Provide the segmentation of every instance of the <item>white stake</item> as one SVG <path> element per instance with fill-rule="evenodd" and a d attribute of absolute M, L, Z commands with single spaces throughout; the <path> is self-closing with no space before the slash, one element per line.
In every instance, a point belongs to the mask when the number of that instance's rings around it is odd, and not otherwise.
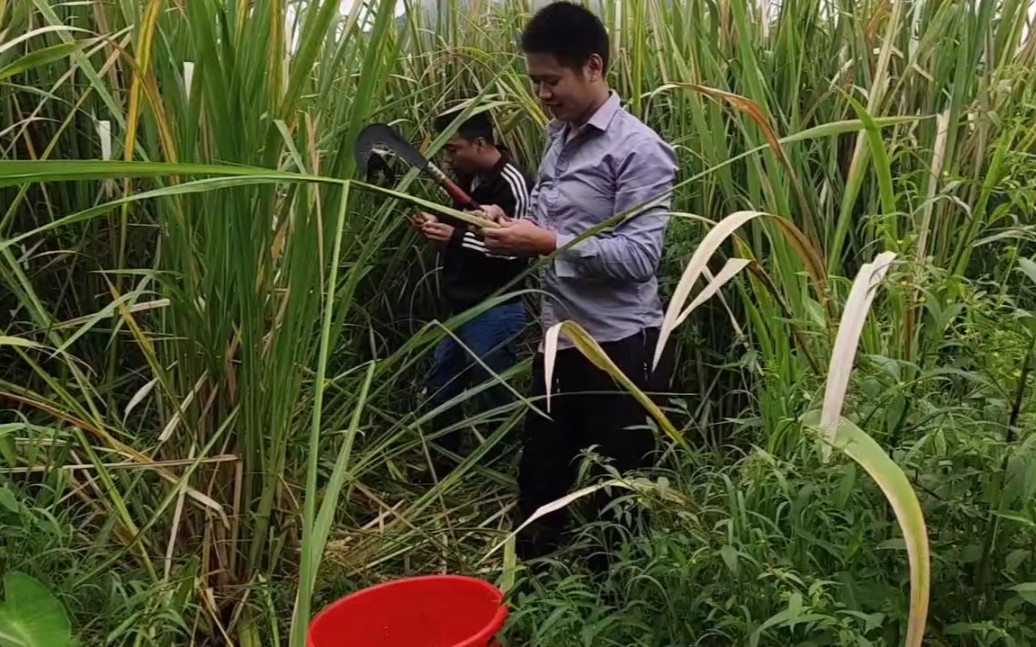
<path fill-rule="evenodd" d="M 111 123 L 109 120 L 96 120 L 96 126 L 101 146 L 101 158 L 106 161 L 111 160 L 112 156 Z"/>
<path fill-rule="evenodd" d="M 185 88 L 185 96 L 187 101 L 190 102 L 190 94 L 193 77 L 194 67 L 194 63 L 186 60 L 183 64 L 183 80 Z"/>

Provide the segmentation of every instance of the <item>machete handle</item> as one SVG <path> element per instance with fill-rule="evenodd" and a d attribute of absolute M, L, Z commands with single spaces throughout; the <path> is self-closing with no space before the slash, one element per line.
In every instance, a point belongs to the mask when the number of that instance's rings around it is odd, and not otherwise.
<path fill-rule="evenodd" d="M 481 211 L 482 207 L 476 202 L 441 170 L 433 163 L 429 161 L 426 167 L 428 174 L 457 202 L 472 210 Z"/>

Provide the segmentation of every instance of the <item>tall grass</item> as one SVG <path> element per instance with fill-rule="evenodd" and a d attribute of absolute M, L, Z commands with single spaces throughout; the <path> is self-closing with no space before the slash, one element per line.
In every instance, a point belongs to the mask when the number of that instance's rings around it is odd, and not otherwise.
<path fill-rule="evenodd" d="M 141 598 L 119 593 L 134 622 L 92 620 L 83 640 L 181 643 L 188 635 L 237 644 L 302 643 L 307 619 L 327 594 L 392 573 L 435 567 L 468 570 L 506 531 L 512 478 L 481 460 L 485 446 L 432 488 L 407 487 L 435 447 L 418 391 L 430 346 L 471 313 L 447 319 L 437 307 L 427 256 L 405 228 L 403 195 L 438 201 L 436 190 L 410 172 L 389 193 L 355 182 L 351 138 L 369 120 L 391 121 L 433 153 L 445 137 L 428 132 L 429 118 L 453 99 L 476 98 L 467 110 L 488 106 L 512 151 L 534 169 L 547 117 L 528 90 L 514 32 L 533 7 L 523 0 L 423 3 L 357 2 L 344 14 L 337 1 L 0 2 L 0 197 L 0 397 L 6 402 L 0 442 L 7 477 L 32 510 L 47 511 L 88 555 L 59 584 L 81 617 L 94 613 L 82 587 L 139 583 Z M 852 276 L 881 251 L 900 259 L 860 333 L 856 385 L 841 411 L 889 452 L 921 494 L 935 555 L 968 535 L 984 538 L 958 565 L 977 593 L 972 599 L 933 600 L 930 633 L 965 624 L 975 641 L 1023 572 L 995 570 L 1000 559 L 1025 564 L 1027 472 L 1031 286 L 1013 268 L 1032 254 L 1036 136 L 1036 38 L 1026 2 L 785 2 L 764 11 L 755 3 L 645 0 L 600 4 L 616 46 L 611 82 L 629 108 L 676 145 L 682 168 L 662 276 L 667 293 L 686 296 L 695 283 L 677 284 L 699 243 L 727 212 L 760 212 L 715 251 L 735 265 L 709 267 L 706 253 L 695 275 L 716 276 L 716 298 L 673 313 L 681 349 L 680 395 L 663 406 L 677 437 L 666 464 L 684 484 L 716 474 L 699 496 L 685 486 L 679 509 L 709 517 L 716 483 L 726 479 L 734 524 L 717 564 L 762 559 L 745 506 L 781 519 L 779 477 L 761 493 L 735 455 L 805 466 L 793 476 L 824 491 L 840 467 L 818 464 L 800 417 L 820 400 Z M 779 638 L 785 620 L 712 611 L 717 630 L 733 640 Z M 857 571 L 800 537 L 789 544 L 795 569 Z M 464 421 L 490 443 L 500 441 L 529 403 Z M 828 537 L 864 536 L 864 516 L 831 525 L 802 513 L 801 522 Z M 857 565 L 893 577 L 902 570 L 867 543 Z M 906 635 L 906 597 L 879 625 L 884 636 Z M 945 463 L 995 475 L 978 486 L 946 476 Z M 29 555 L 35 540 L 28 531 L 10 547 Z M 697 525 L 687 535 L 706 546 L 716 538 Z M 756 615 L 774 607 L 755 599 L 741 606 Z M 501 378 L 520 388 L 524 366 Z M 944 387 L 966 395 L 956 401 L 941 396 Z M 882 528 L 880 501 L 868 500 Z M 1021 524 L 1006 538 L 1000 523 Z"/>

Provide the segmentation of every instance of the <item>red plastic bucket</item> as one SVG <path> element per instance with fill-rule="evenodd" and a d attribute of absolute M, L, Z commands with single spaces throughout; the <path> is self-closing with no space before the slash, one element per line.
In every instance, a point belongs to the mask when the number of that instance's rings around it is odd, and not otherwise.
<path fill-rule="evenodd" d="M 361 590 L 344 597 L 326 607 L 309 624 L 307 647 L 486 647 L 493 644 L 493 636 L 503 626 L 508 614 L 501 590 L 480 579 L 451 575 L 427 575 L 400 579 Z"/>

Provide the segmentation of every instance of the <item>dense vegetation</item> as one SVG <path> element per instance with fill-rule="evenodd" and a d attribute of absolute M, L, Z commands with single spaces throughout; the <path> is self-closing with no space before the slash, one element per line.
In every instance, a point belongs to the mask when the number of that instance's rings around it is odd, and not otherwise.
<path fill-rule="evenodd" d="M 445 138 L 429 134 L 430 116 L 455 99 L 472 98 L 467 110 L 489 109 L 513 152 L 534 169 L 547 117 L 531 95 L 513 42 L 530 4 L 519 0 L 428 3 L 396 16 L 392 1 L 356 3 L 343 15 L 338 1 L 0 0 L 0 565 L 8 604 L 38 581 L 62 602 L 78 644 L 284 644 L 300 645 L 306 616 L 342 593 L 401 574 L 444 570 L 483 576 L 506 586 L 513 606 L 507 645 L 898 644 L 906 640 L 911 586 L 905 537 L 887 500 L 849 446 L 827 459 L 830 425 L 810 423 L 842 370 L 854 367 L 836 425 L 877 442 L 901 469 L 880 468 L 879 481 L 905 477 L 922 508 L 931 556 L 930 582 L 912 583 L 929 595 L 926 644 L 1036 644 L 1036 439 L 1031 380 L 1036 313 L 1036 47 L 1030 0 L 787 0 L 762 12 L 755 3 L 645 0 L 602 3 L 617 53 L 611 81 L 628 107 L 676 145 L 682 166 L 662 274 L 670 296 L 700 243 L 729 213 L 761 211 L 703 259 L 717 276 L 728 258 L 744 270 L 675 329 L 681 356 L 676 392 L 665 401 L 668 450 L 659 468 L 631 482 L 616 507 L 624 514 L 651 512 L 649 530 L 618 551 L 609 577 L 595 581 L 578 559 L 562 555 L 542 573 L 513 568 L 509 547 L 494 551 L 512 529 L 513 464 L 483 460 L 486 444 L 509 441 L 528 403 L 466 420 L 487 442 L 455 472 L 431 485 L 416 484 L 436 449 L 420 394 L 432 346 L 462 318 L 445 319 L 436 298 L 433 258 L 402 217 L 410 198 L 441 202 L 441 195 L 411 171 L 388 193 L 356 182 L 351 139 L 370 120 L 388 121 L 433 152 Z M 882 251 L 895 253 L 870 305 L 850 302 L 850 284 Z M 571 555 L 594 548 L 600 527 L 583 526 Z M 859 344 L 836 349 L 836 333 L 862 324 Z M 502 377 L 524 391 L 528 365 Z"/>

